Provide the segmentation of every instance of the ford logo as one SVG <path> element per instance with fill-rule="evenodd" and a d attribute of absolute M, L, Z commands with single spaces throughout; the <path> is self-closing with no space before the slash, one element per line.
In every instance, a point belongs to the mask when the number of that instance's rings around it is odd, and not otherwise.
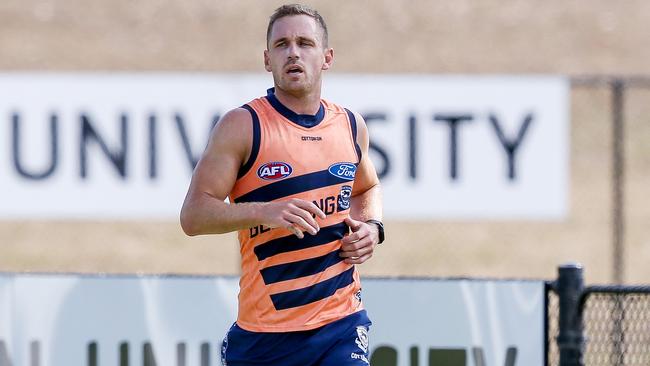
<path fill-rule="evenodd" d="M 292 171 L 292 167 L 288 164 L 283 162 L 270 162 L 264 164 L 260 166 L 257 172 L 258 177 L 265 180 L 276 180 L 285 178 L 291 175 Z"/>
<path fill-rule="evenodd" d="M 330 166 L 328 170 L 330 174 L 342 179 L 349 180 L 354 180 L 356 171 L 356 166 L 352 163 L 338 163 Z"/>

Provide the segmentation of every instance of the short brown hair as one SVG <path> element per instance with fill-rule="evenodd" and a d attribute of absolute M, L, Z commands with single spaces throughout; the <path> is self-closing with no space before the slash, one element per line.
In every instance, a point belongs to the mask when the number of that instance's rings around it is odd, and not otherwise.
<path fill-rule="evenodd" d="M 328 32 L 326 24 L 321 15 L 314 9 L 301 4 L 288 4 L 277 8 L 270 18 L 267 30 L 267 47 L 270 41 L 271 30 L 275 21 L 283 17 L 298 15 L 306 15 L 312 17 L 321 28 L 323 32 L 323 46 L 327 48 L 328 42 Z"/>

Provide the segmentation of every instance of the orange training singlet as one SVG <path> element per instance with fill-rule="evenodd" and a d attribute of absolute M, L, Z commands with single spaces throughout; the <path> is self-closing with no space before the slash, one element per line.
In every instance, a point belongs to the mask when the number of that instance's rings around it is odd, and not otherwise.
<path fill-rule="evenodd" d="M 356 123 L 353 113 L 339 106 L 322 100 L 319 112 L 314 116 L 296 114 L 277 101 L 270 88 L 268 97 L 258 98 L 243 106 L 251 113 L 253 121 L 253 148 L 249 160 L 242 168 L 229 197 L 231 202 L 267 202 L 298 198 L 313 202 L 327 215 L 326 220 L 317 219 L 321 230 L 315 235 L 305 234 L 304 239 L 299 239 L 286 228 L 271 229 L 261 226 L 240 230 L 238 234 L 240 245 L 242 273 L 240 283 L 238 325 L 245 330 L 259 332 L 282 332 L 314 329 L 362 310 L 359 275 L 354 265 L 346 264 L 340 256 L 340 240 L 349 230 L 343 219 L 349 215 L 350 201 L 356 169 L 362 155 L 356 141 Z"/>

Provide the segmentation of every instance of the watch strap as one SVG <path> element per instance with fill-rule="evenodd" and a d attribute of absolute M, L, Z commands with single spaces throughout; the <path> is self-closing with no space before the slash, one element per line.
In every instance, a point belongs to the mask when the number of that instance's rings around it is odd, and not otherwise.
<path fill-rule="evenodd" d="M 379 237 L 379 241 L 378 244 L 380 244 L 384 242 L 385 238 L 384 226 L 382 222 L 378 220 L 372 219 L 364 221 L 369 224 L 373 224 L 377 226 L 378 230 Z"/>

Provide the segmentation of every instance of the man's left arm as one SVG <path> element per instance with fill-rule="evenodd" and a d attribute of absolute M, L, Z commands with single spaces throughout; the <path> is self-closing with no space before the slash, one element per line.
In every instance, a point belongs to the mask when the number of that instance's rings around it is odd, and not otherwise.
<path fill-rule="evenodd" d="M 355 113 L 357 129 L 357 142 L 361 151 L 361 159 L 357 168 L 351 200 L 350 217 L 346 218 L 346 222 L 353 232 L 342 240 L 341 256 L 345 258 L 345 262 L 351 264 L 361 264 L 368 260 L 373 254 L 375 246 L 379 243 L 379 228 L 377 224 L 367 221 L 374 220 L 381 222 L 382 216 L 382 197 L 380 183 L 374 166 L 368 155 L 369 145 L 369 136 L 367 127 L 363 118 Z"/>

